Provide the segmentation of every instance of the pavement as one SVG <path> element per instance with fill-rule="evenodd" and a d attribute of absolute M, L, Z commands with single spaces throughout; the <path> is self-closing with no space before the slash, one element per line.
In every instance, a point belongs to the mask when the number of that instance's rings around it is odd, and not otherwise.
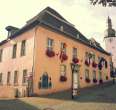
<path fill-rule="evenodd" d="M 0 99 L 0 110 L 116 110 L 116 84 L 114 85 L 113 86 L 112 82 L 108 82 L 110 83 L 107 83 L 93 87 L 89 88 L 80 89 L 79 92 L 78 97 L 77 95 L 73 101 L 71 98 L 71 91 L 66 91 L 53 94 L 39 97 L 30 97 L 15 99 Z"/>

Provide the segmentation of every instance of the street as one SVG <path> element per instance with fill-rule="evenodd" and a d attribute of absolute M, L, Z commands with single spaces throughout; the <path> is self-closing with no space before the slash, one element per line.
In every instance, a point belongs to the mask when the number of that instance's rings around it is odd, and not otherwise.
<path fill-rule="evenodd" d="M 75 109 L 82 110 L 116 110 L 116 84 L 114 85 L 111 84 L 113 83 L 107 83 L 109 84 L 100 85 L 96 87 L 93 87 L 82 90 L 81 89 L 79 95 L 77 98 L 76 96 L 74 100 L 71 99 L 71 92 L 69 91 L 62 92 L 50 95 L 38 97 L 21 98 L 17 99 L 1 99 L 0 102 L 0 110 L 51 110 L 77 110 Z"/>

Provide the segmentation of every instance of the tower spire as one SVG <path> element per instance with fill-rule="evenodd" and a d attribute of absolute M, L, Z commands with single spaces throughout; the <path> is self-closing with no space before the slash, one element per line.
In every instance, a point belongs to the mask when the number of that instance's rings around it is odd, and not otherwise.
<path fill-rule="evenodd" d="M 112 29 L 112 22 L 110 17 L 108 15 L 108 22 L 107 20 L 108 25 L 108 29 Z"/>
<path fill-rule="evenodd" d="M 115 37 L 115 33 L 116 33 L 114 29 L 112 27 L 112 21 L 110 17 L 108 15 L 107 24 L 107 28 L 106 32 L 105 37 Z"/>

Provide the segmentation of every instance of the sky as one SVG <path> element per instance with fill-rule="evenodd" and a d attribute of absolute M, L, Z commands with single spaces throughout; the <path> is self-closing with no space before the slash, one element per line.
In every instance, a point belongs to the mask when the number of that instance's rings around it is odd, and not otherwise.
<path fill-rule="evenodd" d="M 90 38 L 92 37 L 97 41 L 105 48 L 104 41 L 104 37 L 105 31 L 107 27 L 107 17 L 110 16 L 112 20 L 113 24 L 113 28 L 116 29 L 116 9 L 114 8 L 105 7 L 99 6 L 91 6 L 89 0 L 0 0 L 0 41 L 1 41 L 6 38 L 7 38 L 7 32 L 5 29 L 5 27 L 10 25 L 13 26 L 20 28 L 24 26 L 26 24 L 26 20 L 27 21 L 36 15 L 41 11 L 48 6 L 49 6 L 54 9 L 58 12 L 67 20 L 73 24 L 74 24 L 77 29 L 88 38 Z"/>

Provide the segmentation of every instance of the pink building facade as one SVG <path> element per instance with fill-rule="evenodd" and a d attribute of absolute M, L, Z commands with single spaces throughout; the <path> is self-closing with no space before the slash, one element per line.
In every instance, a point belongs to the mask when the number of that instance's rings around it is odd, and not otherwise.
<path fill-rule="evenodd" d="M 1 89 L 5 89 L 6 87 L 6 91 L 2 92 L 1 90 L 0 95 L 0 97 L 11 97 L 14 96 L 15 93 L 18 88 L 19 93 L 18 96 L 24 96 L 26 93 L 27 82 L 23 82 L 24 75 L 23 77 L 24 70 L 25 72 L 26 70 L 25 76 L 30 76 L 28 75 L 32 74 L 33 68 L 33 58 L 34 42 L 34 37 L 33 37 L 35 33 L 34 28 L 33 29 L 28 31 L 28 32 L 21 34 L 21 36 L 17 37 L 12 40 L 7 39 L 7 41 L 4 45 L 0 46 L 0 50 L 1 49 L 3 50 L 2 57 L 2 61 L 0 63 L 0 71 L 2 75 L 1 77 L 2 77 Z M 21 46 L 23 41 L 25 41 L 25 55 L 22 55 L 21 57 Z M 15 43 L 17 47 L 16 50 L 16 55 L 14 59 L 13 57 L 13 45 L 15 45 Z M 9 96 L 8 95 L 9 93 Z"/>
<path fill-rule="evenodd" d="M 110 80 L 110 67 L 111 55 L 100 46 L 100 44 L 93 39 L 88 39 L 80 32 L 70 23 L 66 20 L 58 13 L 54 10 L 47 6 L 44 10 L 27 22 L 25 26 L 20 29 L 11 26 L 5 27 L 8 32 L 8 38 L 0 43 L 0 97 L 21 97 L 29 95 L 44 95 L 66 90 L 72 90 L 72 86 L 79 88 L 88 87 L 101 84 Z M 75 76 L 74 77 L 71 68 L 71 64 L 78 66 L 74 72 Z M 74 84 L 72 82 L 74 78 Z"/>

